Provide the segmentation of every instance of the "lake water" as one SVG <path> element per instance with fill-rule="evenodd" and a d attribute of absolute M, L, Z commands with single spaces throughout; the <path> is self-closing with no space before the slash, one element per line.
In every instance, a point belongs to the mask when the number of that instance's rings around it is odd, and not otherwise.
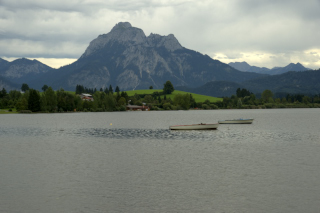
<path fill-rule="evenodd" d="M 167 111 L 45 114 L 24 114 L 0 115 L 0 213 L 53 213 L 138 212 L 221 212 L 267 212 L 314 213 L 320 211 L 320 109 L 262 109 L 254 110 Z M 169 125 L 201 123 L 215 123 L 219 120 L 235 118 L 255 118 L 252 125 L 220 125 L 217 130 L 203 131 L 169 131 Z"/>

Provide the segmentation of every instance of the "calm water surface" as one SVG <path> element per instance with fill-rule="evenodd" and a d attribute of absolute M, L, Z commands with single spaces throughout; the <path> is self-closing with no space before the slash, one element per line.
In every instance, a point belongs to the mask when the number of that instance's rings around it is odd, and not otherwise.
<path fill-rule="evenodd" d="M 29 115 L 25 114 L 0 115 L 0 213 L 17 213 L 112 212 L 270 212 L 320 212 L 320 109 L 273 109 L 271 110 L 225 110 L 191 111 L 137 112 L 42 114 Z M 169 131 L 169 125 L 200 123 L 215 123 L 219 120 L 235 118 L 255 118 L 252 125 L 220 125 L 218 130 L 204 131 Z"/>

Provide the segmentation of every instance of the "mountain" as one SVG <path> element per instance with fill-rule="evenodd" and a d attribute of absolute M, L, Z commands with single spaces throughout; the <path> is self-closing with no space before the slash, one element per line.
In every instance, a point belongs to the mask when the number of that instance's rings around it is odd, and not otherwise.
<path fill-rule="evenodd" d="M 265 67 L 258 67 L 249 65 L 247 62 L 230 62 L 229 65 L 234 68 L 241 71 L 248 72 L 253 72 L 263 74 L 276 75 L 291 71 L 301 71 L 312 70 L 308 68 L 305 68 L 302 64 L 298 63 L 297 64 L 291 63 L 288 65 L 284 67 L 275 67 L 271 69 L 269 69 Z"/>
<path fill-rule="evenodd" d="M 271 69 L 270 72 L 271 75 L 275 75 L 280 74 L 291 71 L 303 71 L 312 70 L 308 68 L 305 68 L 302 64 L 298 63 L 297 64 L 291 63 L 290 64 L 282 68 L 280 67 L 276 67 Z"/>
<path fill-rule="evenodd" d="M 296 71 L 291 71 L 278 75 L 267 76 L 243 82 L 247 89 L 256 93 L 261 93 L 266 89 L 270 89 L 274 93 L 300 94 L 307 94 L 305 95 L 314 94 L 320 94 L 320 69 L 318 70 L 311 70 L 302 72 Z"/>
<path fill-rule="evenodd" d="M 9 81 L 3 77 L 0 76 L 0 92 L 4 87 L 7 91 L 7 92 L 11 90 L 20 90 L 18 89 L 22 86 L 20 84 L 20 86 L 17 84 L 13 83 Z"/>
<path fill-rule="evenodd" d="M 145 89 L 151 86 L 156 89 L 162 89 L 165 82 L 169 80 L 176 86 L 188 86 L 195 87 L 200 86 L 210 81 L 230 81 L 239 82 L 255 78 L 262 75 L 255 73 L 242 72 L 235 69 L 226 64 L 195 51 L 183 47 L 173 35 L 164 36 L 153 34 L 146 36 L 142 30 L 132 26 L 127 22 L 120 22 L 108 33 L 99 36 L 91 42 L 80 58 L 75 62 L 52 72 L 48 72 L 40 79 L 35 79 L 29 83 L 40 89 L 44 83 L 51 86 L 56 89 L 61 87 L 67 90 L 75 90 L 76 85 L 79 84 L 89 88 L 104 88 L 109 87 L 110 83 L 113 87 L 119 86 L 120 90 Z"/>
<path fill-rule="evenodd" d="M 53 70 L 54 69 L 36 60 L 31 60 L 24 58 L 21 59 L 17 59 L 11 62 L 6 61 L 2 59 L 0 61 L 0 76 L 16 84 L 20 84 L 29 82 L 33 80 L 34 79 L 39 79 L 45 73 L 49 72 Z"/>
<path fill-rule="evenodd" d="M 240 71 L 247 72 L 253 72 L 258 73 L 269 74 L 267 73 L 271 70 L 265 67 L 258 67 L 249 65 L 247 62 L 230 62 L 229 65 L 234 68 Z"/>
<path fill-rule="evenodd" d="M 189 92 L 205 95 L 219 97 L 229 97 L 236 94 L 236 88 L 244 88 L 255 94 L 261 94 L 264 90 L 269 89 L 275 94 L 283 94 L 281 95 L 291 94 L 320 95 L 320 69 L 318 70 L 311 70 L 302 72 L 292 71 L 287 72 L 279 75 L 272 75 L 264 76 L 259 78 L 253 79 L 239 83 L 229 82 L 225 82 L 219 81 L 209 82 L 202 86 L 196 88 L 182 87 L 177 87 L 176 89 L 184 91 Z"/>
<path fill-rule="evenodd" d="M 7 61 L 1 58 L 0 59 L 0 70 L 6 68 L 7 66 L 10 62 Z"/>

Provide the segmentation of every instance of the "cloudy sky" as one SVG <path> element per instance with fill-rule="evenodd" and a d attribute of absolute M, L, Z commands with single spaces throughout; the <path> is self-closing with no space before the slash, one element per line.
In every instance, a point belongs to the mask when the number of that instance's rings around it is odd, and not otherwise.
<path fill-rule="evenodd" d="M 56 68 L 71 63 L 79 58 L 92 40 L 99 35 L 108 33 L 116 23 L 126 21 L 143 30 L 147 36 L 151 33 L 163 35 L 174 34 L 182 46 L 208 55 L 225 63 L 246 61 L 251 65 L 270 68 L 300 62 L 305 66 L 314 69 L 320 68 L 320 0 L 199 0 L 66 0 L 0 0 L 0 57 L 10 61 L 14 59 L 23 57 L 38 60 L 48 65 Z"/>

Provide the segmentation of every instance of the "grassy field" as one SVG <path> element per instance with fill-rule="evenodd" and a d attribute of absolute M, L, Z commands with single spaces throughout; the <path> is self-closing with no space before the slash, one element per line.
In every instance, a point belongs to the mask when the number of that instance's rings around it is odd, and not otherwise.
<path fill-rule="evenodd" d="M 0 109 L 0 114 L 16 114 L 17 112 L 15 108 L 13 109 L 12 110 L 10 113 L 9 109 Z"/>
<path fill-rule="evenodd" d="M 209 96 L 201 95 L 187 92 L 175 90 L 172 94 L 168 95 L 166 95 L 167 98 L 171 98 L 173 101 L 174 96 L 178 94 L 192 94 L 192 96 L 195 100 L 197 102 L 205 102 L 203 101 L 208 100 L 211 102 L 215 102 L 224 100 L 221 98 L 213 97 Z M 135 94 L 151 94 L 154 92 L 161 92 L 164 90 L 160 89 L 158 90 L 150 89 L 148 90 L 135 90 L 125 91 L 129 96 L 133 96 Z M 162 99 L 165 96 L 161 96 Z"/>

